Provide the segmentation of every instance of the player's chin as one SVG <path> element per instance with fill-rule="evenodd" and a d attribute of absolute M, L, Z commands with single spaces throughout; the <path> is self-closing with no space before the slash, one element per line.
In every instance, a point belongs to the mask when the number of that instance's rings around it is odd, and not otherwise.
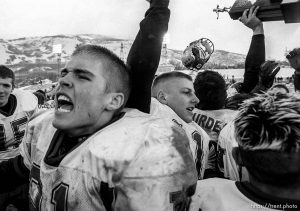
<path fill-rule="evenodd" d="M 189 123 L 193 121 L 193 113 L 191 111 L 187 111 L 184 113 L 184 117 L 181 119 L 184 119 L 185 122 Z"/>
<path fill-rule="evenodd" d="M 53 122 L 52 123 L 55 128 L 60 129 L 62 130 L 67 129 L 73 124 L 75 123 L 73 122 L 76 122 L 73 117 L 72 115 L 68 114 L 68 115 L 65 113 L 63 114 L 57 111 L 55 111 L 54 118 Z"/>
<path fill-rule="evenodd" d="M 189 123 L 193 121 L 193 112 L 191 111 L 187 111 L 185 116 L 185 120 L 188 124 Z"/>
<path fill-rule="evenodd" d="M 8 97 L 2 97 L 1 95 L 0 100 L 0 105 L 1 107 L 7 104 L 8 100 Z"/>

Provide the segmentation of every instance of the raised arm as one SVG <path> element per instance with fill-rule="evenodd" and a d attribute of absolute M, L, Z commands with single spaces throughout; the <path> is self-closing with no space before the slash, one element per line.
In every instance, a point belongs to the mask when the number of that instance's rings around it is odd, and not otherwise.
<path fill-rule="evenodd" d="M 263 25 L 262 23 L 256 16 L 257 11 L 259 7 L 249 9 L 245 10 L 240 20 L 242 23 L 253 31 L 253 35 L 248 53 L 246 57 L 245 66 L 244 81 L 242 84 L 241 90 L 239 92 L 245 93 L 249 93 L 259 82 L 259 75 L 260 67 L 265 60 L 265 41 Z"/>
<path fill-rule="evenodd" d="M 132 76 L 132 89 L 131 94 L 127 103 L 126 107 L 139 109 L 141 111 L 149 113 L 150 109 L 151 95 L 151 85 L 158 67 L 160 59 L 163 37 L 168 29 L 168 25 L 170 14 L 168 7 L 169 3 L 169 0 L 150 0 L 150 7 L 147 11 L 144 19 L 140 23 L 140 29 L 137 35 L 131 48 L 127 59 L 127 63 L 131 70 Z"/>

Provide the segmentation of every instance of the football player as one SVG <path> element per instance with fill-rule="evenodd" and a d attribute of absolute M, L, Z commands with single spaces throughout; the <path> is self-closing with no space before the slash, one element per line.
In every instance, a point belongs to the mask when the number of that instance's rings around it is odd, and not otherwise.
<path fill-rule="evenodd" d="M 56 95 L 56 109 L 47 111 L 35 117 L 29 124 L 26 138 L 21 147 L 22 155 L 0 166 L 0 175 L 1 191 L 9 189 L 11 185 L 6 182 L 15 179 L 19 182 L 26 182 L 29 176 L 31 205 L 32 210 L 160 210 L 186 210 L 190 195 L 194 193 L 194 184 L 197 179 L 196 171 L 188 146 L 188 141 L 184 132 L 171 121 L 151 116 L 134 109 L 123 109 L 130 95 L 130 75 L 126 66 L 118 57 L 108 50 L 99 46 L 89 45 L 77 48 L 74 52 L 70 61 L 62 71 L 62 75 Z M 143 42 L 162 42 L 161 34 L 165 32 L 169 16 L 168 1 L 152 0 L 138 35 Z M 137 45 L 132 48 L 142 47 Z"/>
<path fill-rule="evenodd" d="M 27 123 L 31 116 L 36 112 L 38 104 L 37 98 L 31 93 L 17 89 L 15 89 L 15 76 L 13 71 L 4 65 L 0 65 L 0 134 L 0 163 L 16 156 L 20 154 L 19 151 L 19 146 L 24 136 Z M 4 194 L 0 194 L 0 210 L 3 210 L 9 203 L 13 203 L 16 206 L 26 203 L 27 194 L 26 191 L 26 187 L 22 186 L 13 191 L 9 193 Z"/>
<path fill-rule="evenodd" d="M 152 97 L 151 108 L 150 110 L 151 114 L 156 115 L 170 119 L 175 122 L 186 131 L 187 135 L 188 135 L 191 149 L 198 173 L 198 179 L 203 179 L 205 169 L 207 164 L 208 148 L 209 138 L 206 132 L 198 125 L 192 120 L 193 112 L 195 106 L 199 101 L 197 97 L 195 96 L 192 78 L 188 75 L 181 72 L 171 71 L 173 72 L 164 73 L 156 77 L 153 83 L 152 88 Z"/>
<path fill-rule="evenodd" d="M 233 180 L 239 181 L 243 181 L 248 180 L 248 176 L 247 171 L 243 167 L 236 164 L 232 156 L 232 149 L 238 145 L 234 137 L 235 131 L 235 127 L 233 122 L 229 122 L 221 131 L 219 136 L 218 143 L 218 165 L 224 174 L 224 177 Z M 275 62 L 267 61 L 263 63 L 263 64 L 259 73 L 259 82 L 257 86 L 252 90 L 255 91 L 260 90 L 265 90 L 272 86 L 275 76 L 280 68 Z M 237 94 L 232 97 L 240 101 L 240 103 L 246 99 L 244 98 L 238 99 L 237 97 L 245 94 Z M 248 95 L 247 98 L 248 99 L 253 97 L 253 95 Z M 269 91 L 276 92 L 271 88 Z M 284 93 L 283 91 L 279 93 Z"/>
<path fill-rule="evenodd" d="M 25 132 L 26 125 L 29 119 L 35 112 L 38 104 L 37 99 L 32 93 L 13 88 L 14 86 L 15 76 L 13 71 L 4 65 L 0 65 L 0 117 L 1 115 L 0 124 L 0 162 L 19 155 L 18 147 L 22 140 Z"/>
<path fill-rule="evenodd" d="M 262 62 L 265 56 L 264 35 L 263 24 L 256 16 L 257 8 L 252 7 L 250 10 L 245 10 L 240 20 L 242 23 L 253 30 L 253 35 L 251 45 L 247 57 L 246 56 L 244 81 L 238 89 L 240 93 L 234 95 L 226 100 L 226 107 L 237 108 L 239 107 L 241 102 L 254 96 L 253 93 L 259 93 L 262 91 L 266 91 L 272 86 L 274 79 L 280 68 L 277 62 L 271 61 Z M 217 161 L 219 169 L 223 174 L 224 177 L 232 180 L 241 181 L 248 181 L 248 174 L 245 168 L 236 164 L 232 156 L 232 148 L 238 145 L 234 137 L 235 129 L 233 122 L 231 122 L 223 128 L 219 136 L 219 142 L 217 152 Z M 256 85 L 250 93 L 244 93 L 251 87 L 253 87 L 253 81 L 257 81 Z M 257 71 L 257 65 L 259 68 Z M 257 76 L 259 80 L 256 80 Z"/>
<path fill-rule="evenodd" d="M 245 167 L 249 174 L 249 181 L 244 182 L 215 178 L 199 181 L 197 185 L 197 191 L 192 200 L 190 211 L 222 210 L 220 211 L 232 210 L 249 211 L 255 209 L 278 210 L 300 210 L 300 141 L 300 120 L 300 98 L 299 94 L 286 94 L 271 92 L 259 95 L 244 102 L 239 113 L 234 122 L 237 145 L 232 151 L 235 161 L 240 165 Z"/>
<path fill-rule="evenodd" d="M 225 125 L 232 120 L 233 120 L 237 113 L 237 111 L 232 110 L 224 108 L 225 104 L 225 100 L 227 96 L 226 91 L 226 86 L 225 81 L 221 75 L 217 72 L 208 70 L 198 73 L 195 79 L 194 84 L 196 94 L 200 101 L 197 105 L 193 112 L 193 120 L 208 133 L 210 137 L 209 150 L 208 162 L 207 167 L 205 174 L 205 178 L 214 177 L 223 177 L 223 173 L 221 172 L 222 166 L 219 166 L 219 163 L 217 159 L 218 153 L 218 139 L 220 132 Z"/>

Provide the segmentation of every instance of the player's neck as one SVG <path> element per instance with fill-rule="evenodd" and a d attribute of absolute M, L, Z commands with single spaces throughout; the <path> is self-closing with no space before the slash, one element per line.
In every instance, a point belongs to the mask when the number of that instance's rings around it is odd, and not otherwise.
<path fill-rule="evenodd" d="M 118 114 L 114 116 L 113 117 L 113 113 L 107 113 L 101 116 L 101 120 L 99 117 L 99 121 L 96 123 L 92 125 L 90 125 L 84 126 L 80 128 L 72 129 L 71 131 L 65 130 L 64 129 L 65 134 L 69 137 L 80 137 L 89 136 L 94 133 L 111 124 L 119 119 L 124 116 L 125 113 L 122 112 Z"/>
<path fill-rule="evenodd" d="M 256 188 L 257 189 L 266 194 L 274 196 L 274 197 L 283 198 L 294 200 L 299 200 L 300 196 L 300 187 L 296 185 L 292 186 L 292 185 L 287 188 L 288 187 L 275 187 L 274 185 L 270 185 L 262 183 L 254 179 L 250 175 L 250 184 Z"/>
<path fill-rule="evenodd" d="M 17 100 L 15 96 L 14 95 L 10 95 L 7 102 L 0 106 L 0 113 L 5 116 L 9 116 L 13 114 L 16 108 L 17 104 Z"/>

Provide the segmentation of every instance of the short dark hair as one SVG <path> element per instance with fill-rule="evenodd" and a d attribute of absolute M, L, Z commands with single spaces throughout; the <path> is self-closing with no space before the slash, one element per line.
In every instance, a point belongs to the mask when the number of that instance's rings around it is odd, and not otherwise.
<path fill-rule="evenodd" d="M 0 78 L 11 78 L 12 80 L 12 87 L 16 86 L 15 85 L 14 82 L 15 84 L 15 75 L 13 71 L 9 68 L 3 65 L 0 65 Z"/>
<path fill-rule="evenodd" d="M 300 158 L 300 94 L 285 94 L 274 92 L 267 92 L 247 100 L 242 105 L 240 111 L 235 120 L 235 128 L 236 140 L 240 149 L 241 153 L 242 162 L 246 167 L 249 173 L 258 181 L 274 185 L 285 185 L 293 183 L 300 184 L 300 168 L 299 164 Z M 297 166 L 290 166 L 292 164 Z"/>
<path fill-rule="evenodd" d="M 94 56 L 100 58 L 104 58 L 107 60 L 103 61 L 102 61 L 105 66 L 107 71 L 105 75 L 107 84 L 106 90 L 107 92 L 111 91 L 122 92 L 124 95 L 124 103 L 123 105 L 124 107 L 129 97 L 131 88 L 131 84 L 130 71 L 127 65 L 115 54 L 111 51 L 104 47 L 96 45 L 81 45 L 76 48 L 72 54 L 72 56 L 74 56 L 82 54 L 86 54 Z"/>
<path fill-rule="evenodd" d="M 43 105 L 45 103 L 46 97 L 45 95 L 38 91 L 34 92 L 33 94 L 37 97 L 38 101 L 38 105 Z"/>
<path fill-rule="evenodd" d="M 40 90 L 35 91 L 39 93 L 40 93 L 44 95 L 46 95 L 45 91 L 38 89 Z"/>
<path fill-rule="evenodd" d="M 188 80 L 193 81 L 193 80 L 191 76 L 186 74 L 182 72 L 176 71 L 170 71 L 172 72 L 163 73 L 157 76 L 156 77 L 153 82 L 152 85 L 152 94 L 154 94 L 155 96 L 156 90 L 157 85 L 168 80 L 176 78 L 184 78 Z"/>
<path fill-rule="evenodd" d="M 226 96 L 227 98 L 226 87 L 226 83 L 223 77 L 217 72 L 209 70 L 204 70 L 206 71 L 200 72 L 198 73 L 195 79 L 194 84 L 195 93 L 199 101 L 198 105 L 196 106 L 198 109 L 207 110 L 216 110 L 221 109 L 224 107 Z"/>

